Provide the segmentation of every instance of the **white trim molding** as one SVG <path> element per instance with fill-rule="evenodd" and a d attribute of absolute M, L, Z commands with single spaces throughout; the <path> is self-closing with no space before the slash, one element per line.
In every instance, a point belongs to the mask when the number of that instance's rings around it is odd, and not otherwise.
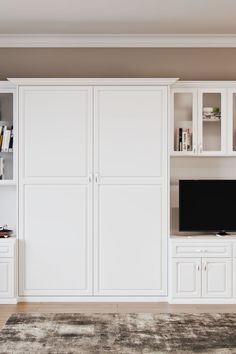
<path fill-rule="evenodd" d="M 204 86 L 204 89 L 209 88 L 235 88 L 236 86 L 236 81 L 211 81 L 189 81 L 179 80 L 181 81 L 177 81 L 172 85 L 172 89 L 183 88 L 183 89 L 190 88 L 188 89 L 195 88 L 203 88 Z"/>
<path fill-rule="evenodd" d="M 178 78 L 8 78 L 7 80 L 15 85 L 38 85 L 36 86 L 43 85 L 95 85 L 93 86 L 100 85 L 108 85 L 112 86 L 123 85 L 148 85 L 148 86 L 152 85 L 156 86 L 160 85 L 164 85 L 168 86 L 173 84 L 177 82 Z"/>
<path fill-rule="evenodd" d="M 205 34 L 197 35 L 177 34 L 162 34 L 164 35 L 150 34 L 147 35 L 141 34 L 128 35 L 130 34 L 116 35 L 94 34 L 90 35 L 86 34 L 82 35 L 76 34 L 59 34 L 55 35 L 47 34 L 2 34 L 0 37 L 0 47 L 11 48 L 9 47 L 22 48 L 73 48 L 97 48 L 109 48 L 122 47 L 127 48 L 135 47 L 158 48 L 195 48 L 205 47 L 209 48 L 225 47 L 236 48 L 236 34 L 228 34 L 224 35 L 220 34 L 211 35 Z"/>
<path fill-rule="evenodd" d="M 63 296 L 19 296 L 17 300 L 18 303 L 23 302 L 64 302 L 68 303 L 77 302 L 97 303 L 112 302 L 131 302 L 136 303 L 134 302 L 157 303 L 168 303 L 168 297 L 164 296 L 158 296 L 160 297 L 154 296 L 106 296 L 101 296 Z"/>

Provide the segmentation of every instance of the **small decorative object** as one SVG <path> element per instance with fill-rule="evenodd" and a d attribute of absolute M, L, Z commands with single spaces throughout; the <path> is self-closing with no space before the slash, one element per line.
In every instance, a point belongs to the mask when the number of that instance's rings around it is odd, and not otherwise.
<path fill-rule="evenodd" d="M 4 225 L 0 227 L 0 238 L 7 238 L 11 236 L 13 231 L 7 228 L 9 227 L 6 225 Z"/>
<path fill-rule="evenodd" d="M 203 121 L 220 121 L 221 117 L 220 107 L 219 109 L 219 107 L 203 107 Z"/>

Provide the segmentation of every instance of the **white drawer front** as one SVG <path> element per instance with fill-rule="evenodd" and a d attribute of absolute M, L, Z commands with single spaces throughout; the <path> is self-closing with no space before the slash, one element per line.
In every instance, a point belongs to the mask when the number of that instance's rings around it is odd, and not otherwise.
<path fill-rule="evenodd" d="M 236 258 L 236 242 L 234 242 L 233 245 L 233 257 Z"/>
<path fill-rule="evenodd" d="M 6 258 L 13 257 L 14 253 L 14 248 L 13 244 L 6 242 L 1 242 L 0 245 L 0 258 Z"/>
<path fill-rule="evenodd" d="M 174 242 L 172 245 L 172 256 L 175 257 L 209 257 L 231 257 L 232 253 L 232 250 L 231 243 L 197 243 L 186 243 Z"/>

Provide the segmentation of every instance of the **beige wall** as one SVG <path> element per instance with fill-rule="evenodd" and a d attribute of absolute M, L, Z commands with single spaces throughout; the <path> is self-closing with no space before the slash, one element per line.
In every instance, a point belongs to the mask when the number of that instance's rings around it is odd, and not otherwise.
<path fill-rule="evenodd" d="M 236 48 L 229 49 L 219 48 L 205 49 L 193 48 L 189 49 L 183 48 L 174 49 L 154 48 L 114 48 L 110 49 L 88 48 L 69 48 L 65 49 L 61 48 L 50 49 L 0 48 L 0 79 L 2 80 L 8 77 L 179 77 L 186 80 L 236 80 Z"/>

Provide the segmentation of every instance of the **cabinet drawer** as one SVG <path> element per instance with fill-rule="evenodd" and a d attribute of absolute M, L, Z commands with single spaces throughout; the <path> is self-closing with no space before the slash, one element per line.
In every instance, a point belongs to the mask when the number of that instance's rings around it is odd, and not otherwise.
<path fill-rule="evenodd" d="M 13 257 L 14 255 L 14 245 L 11 243 L 5 242 L 1 242 L 0 245 L 0 258 L 6 258 Z"/>
<path fill-rule="evenodd" d="M 181 243 L 177 242 L 179 243 L 172 243 L 172 256 L 175 257 L 209 257 L 231 257 L 232 252 L 232 248 L 230 243 Z"/>
<path fill-rule="evenodd" d="M 233 245 L 233 257 L 236 258 L 236 242 L 234 242 Z"/>

